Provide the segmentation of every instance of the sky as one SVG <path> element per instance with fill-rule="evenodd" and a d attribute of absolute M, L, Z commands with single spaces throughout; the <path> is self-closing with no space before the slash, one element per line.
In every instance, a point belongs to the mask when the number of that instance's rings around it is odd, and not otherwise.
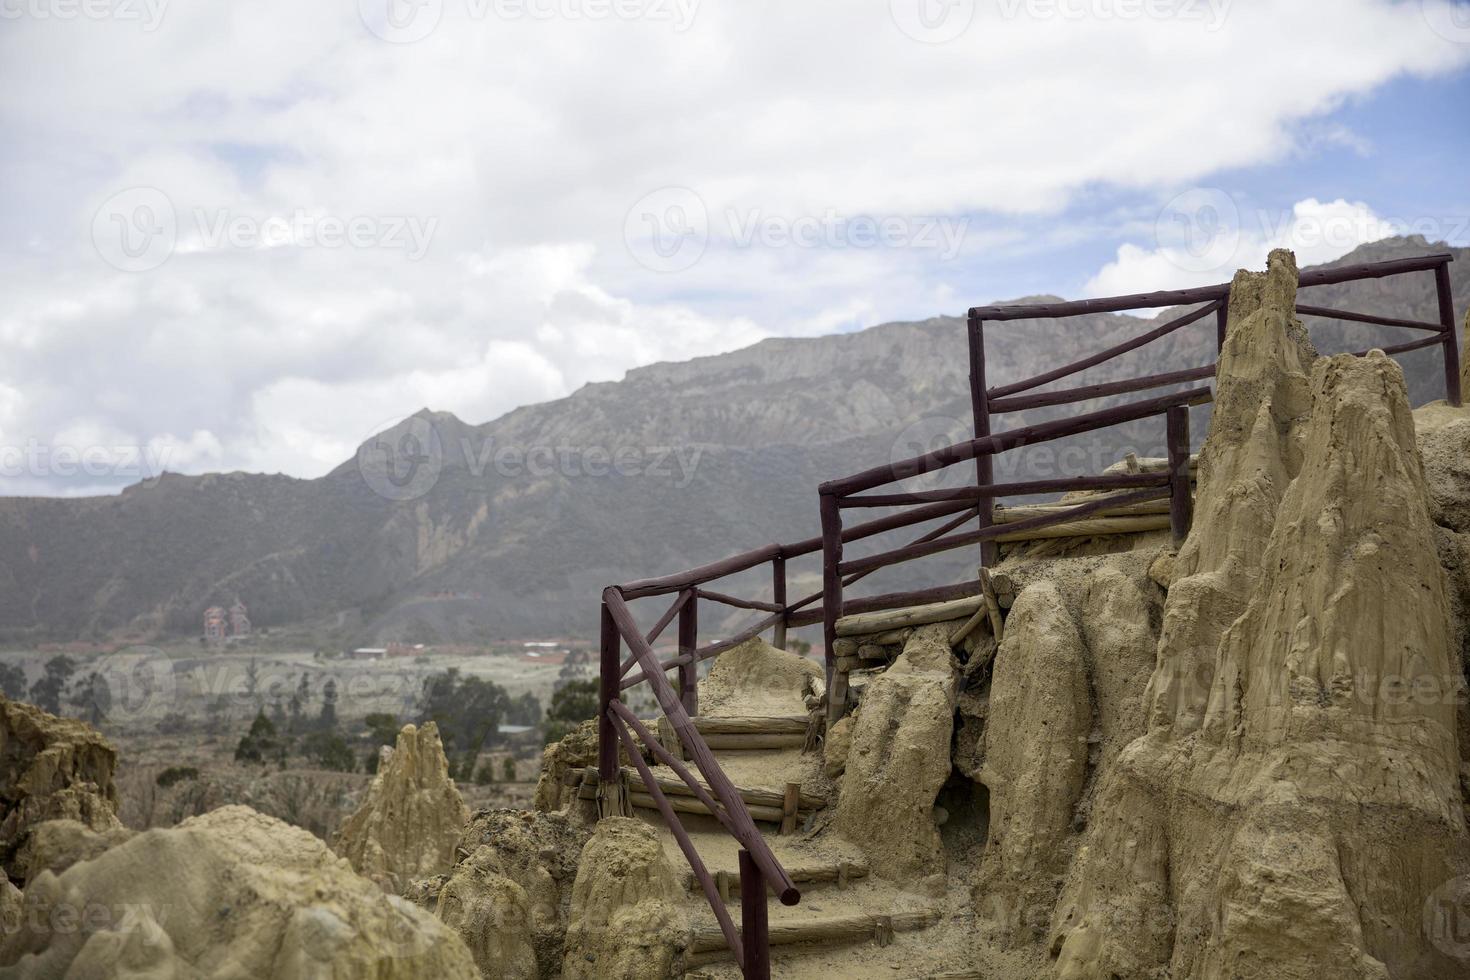
<path fill-rule="evenodd" d="M 159 473 L 243 470 L 315 478 L 347 459 L 367 437 L 425 406 L 477 423 L 645 364 L 724 352 L 773 336 L 819 336 L 1041 293 L 1076 298 L 1221 282 L 1278 246 L 1295 247 L 1304 266 L 1396 233 L 1470 245 L 1470 2 L 1428 0 L 744 0 L 0 0 L 0 495 L 73 495 L 111 492 Z"/>

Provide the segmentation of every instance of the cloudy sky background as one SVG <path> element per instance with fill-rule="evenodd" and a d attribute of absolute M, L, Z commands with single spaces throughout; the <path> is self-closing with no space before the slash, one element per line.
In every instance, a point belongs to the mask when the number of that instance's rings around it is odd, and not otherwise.
<path fill-rule="evenodd" d="M 964 310 L 968 305 L 1043 293 L 1072 297 L 1219 282 L 1275 245 L 1295 246 L 1304 264 L 1333 259 L 1362 242 L 1405 231 L 1470 245 L 1470 4 L 1455 0 L 1274 0 L 345 0 L 0 0 L 0 494 L 76 494 L 115 490 L 164 465 L 173 471 L 245 470 L 317 477 L 348 457 L 369 434 L 426 404 L 476 423 L 648 363 L 732 350 L 771 335 L 809 336 Z"/>

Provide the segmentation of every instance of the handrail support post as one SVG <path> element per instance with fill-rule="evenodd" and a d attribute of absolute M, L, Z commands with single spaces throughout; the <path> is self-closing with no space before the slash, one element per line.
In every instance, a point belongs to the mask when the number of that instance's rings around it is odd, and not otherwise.
<path fill-rule="evenodd" d="M 772 644 L 776 649 L 787 650 L 787 584 L 785 558 L 779 556 L 772 561 L 773 583 L 773 603 L 781 607 L 780 618 L 775 625 Z"/>
<path fill-rule="evenodd" d="M 612 704 L 619 697 L 621 637 L 606 601 L 601 604 L 598 734 L 598 768 L 599 782 L 597 796 L 599 818 L 624 815 L 628 812 L 626 797 L 623 790 L 619 760 L 619 739 L 612 717 Z"/>
<path fill-rule="evenodd" d="M 1436 286 L 1444 346 L 1444 372 L 1447 399 L 1452 406 L 1459 407 L 1462 403 L 1461 378 L 1452 289 L 1448 264 L 1442 263 L 1435 268 Z"/>
<path fill-rule="evenodd" d="M 1166 409 L 1166 436 L 1170 485 L 1170 523 L 1176 547 L 1182 545 L 1189 532 L 1193 515 L 1193 499 L 1190 481 L 1189 462 L 1190 455 L 1189 410 L 1187 405 L 1178 405 Z"/>
<path fill-rule="evenodd" d="M 696 590 L 688 598 L 679 612 L 678 637 L 679 655 L 683 660 L 678 669 L 680 700 L 686 712 L 692 717 L 698 715 L 698 594 Z"/>
<path fill-rule="evenodd" d="M 742 849 L 739 853 L 739 864 L 742 916 L 740 933 L 744 955 L 744 977 L 748 980 L 770 980 L 771 973 L 767 897 L 767 888 L 759 867 L 748 850 Z"/>

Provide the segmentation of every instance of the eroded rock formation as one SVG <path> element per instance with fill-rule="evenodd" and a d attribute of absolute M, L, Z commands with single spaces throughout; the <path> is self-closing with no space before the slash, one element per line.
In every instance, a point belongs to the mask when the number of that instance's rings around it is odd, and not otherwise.
<path fill-rule="evenodd" d="M 117 753 L 100 734 L 82 722 L 56 717 L 32 705 L 0 698 L 0 865 L 11 879 L 21 883 L 27 878 L 30 836 L 35 828 L 47 820 L 71 820 L 96 833 L 110 833 L 122 828 L 116 816 L 117 794 L 113 779 Z"/>
<path fill-rule="evenodd" d="M 951 771 L 950 752 L 959 675 L 948 642 L 948 624 L 917 629 L 892 667 L 868 684 L 852 726 L 835 820 L 836 831 L 863 849 L 875 873 L 896 880 L 914 880 L 945 871 L 945 858 L 934 814 L 935 801 Z"/>
<path fill-rule="evenodd" d="M 327 976 L 342 980 L 478 980 L 480 974 L 460 938 L 430 914 L 358 876 L 313 835 L 243 807 L 231 805 L 171 828 L 148 831 L 58 874 L 45 870 L 25 889 L 18 928 L 0 942 L 0 963 L 6 975 L 27 980 L 60 977 L 143 977 L 179 979 L 201 977 L 270 977 L 297 980 Z"/>
<path fill-rule="evenodd" d="M 448 872 L 455 862 L 455 848 L 470 813 L 448 772 L 448 766 L 436 724 L 429 722 L 421 727 L 407 724 L 399 734 L 395 749 L 382 763 L 359 809 L 345 822 L 337 838 L 337 848 L 358 872 L 400 893 L 412 879 Z"/>
<path fill-rule="evenodd" d="M 565 980 L 646 980 L 672 976 L 689 940 L 689 926 L 682 910 L 682 895 L 673 870 L 653 829 L 631 818 L 612 817 L 602 820 L 583 851 L 572 894 L 563 970 Z"/>
<path fill-rule="evenodd" d="M 1266 274 L 1237 276 L 1214 418 L 1202 454 L 1195 524 L 1174 568 L 1153 679 L 1149 731 L 1127 747 L 1100 783 L 1092 821 L 1055 913 L 1051 944 L 1060 977 L 1301 978 L 1451 978 L 1465 973 L 1423 927 L 1425 900 L 1470 867 L 1470 848 L 1458 779 L 1455 700 L 1444 695 L 1462 676 L 1424 476 L 1401 371 L 1387 356 L 1314 358 L 1293 313 L 1296 271 L 1289 253 L 1276 252 Z"/>

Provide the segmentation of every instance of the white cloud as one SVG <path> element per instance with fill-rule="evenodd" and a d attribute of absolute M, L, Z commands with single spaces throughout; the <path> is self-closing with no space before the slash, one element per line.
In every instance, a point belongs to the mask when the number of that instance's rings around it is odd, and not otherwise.
<path fill-rule="evenodd" d="M 1301 267 L 1336 260 L 1359 246 L 1396 235 L 1423 234 L 1432 241 L 1453 237 L 1456 231 L 1440 222 L 1420 222 L 1384 219 L 1364 202 L 1303 200 L 1283 212 L 1239 209 L 1225 193 L 1212 190 L 1180 196 L 1186 207 L 1179 234 L 1168 234 L 1170 207 L 1161 220 L 1153 248 L 1128 242 L 1120 246 L 1115 260 L 1107 264 L 1086 283 L 1088 295 L 1117 295 L 1207 285 L 1228 280 L 1238 268 L 1263 268 L 1270 251 L 1280 247 L 1293 250 Z M 1200 214 L 1210 214 L 1208 221 L 1201 220 Z"/>
<path fill-rule="evenodd" d="M 249 4 L 168 3 L 154 31 L 126 21 L 8 20 L 0 39 L 0 243 L 13 245 L 0 269 L 0 389 L 24 394 L 5 403 L 6 437 L 44 442 L 90 419 L 137 446 L 187 444 L 181 467 L 252 468 L 315 476 L 345 458 L 375 423 L 430 405 L 475 422 L 651 361 L 731 350 L 772 334 L 809 333 L 965 305 L 975 257 L 1035 244 L 976 226 L 950 262 L 939 248 L 735 247 L 727 213 L 779 219 L 1047 214 L 1099 186 L 1148 190 L 1205 182 L 1211 173 L 1285 158 L 1303 142 L 1355 142 L 1320 119 L 1334 107 L 1401 74 L 1443 72 L 1470 64 L 1470 46 L 1438 36 L 1412 3 L 1339 0 L 1332 17 L 1292 0 L 1226 4 L 1220 29 L 1184 17 L 1134 21 L 1001 15 L 1010 5 L 981 2 L 974 23 L 947 44 L 924 44 L 901 31 L 885 3 L 694 4 L 686 31 L 662 19 L 496 17 L 505 4 L 444 0 L 441 24 L 417 44 L 387 44 L 364 27 L 357 4 L 264 0 Z M 666 186 L 693 188 L 711 220 L 708 247 L 692 268 L 667 274 L 640 267 L 623 238 L 630 207 Z M 1127 247 L 1100 282 L 1170 272 L 1158 243 Z M 116 214 L 100 207 L 131 188 L 154 188 L 164 204 Z"/>

